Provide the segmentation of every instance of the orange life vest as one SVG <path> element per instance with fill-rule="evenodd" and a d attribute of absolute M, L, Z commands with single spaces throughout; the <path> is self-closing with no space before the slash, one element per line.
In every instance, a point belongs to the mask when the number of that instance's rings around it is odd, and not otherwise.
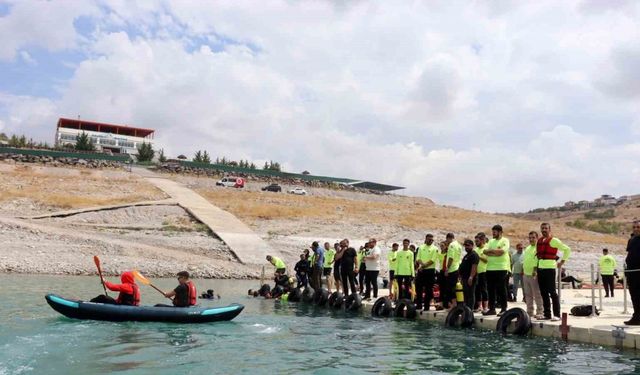
<path fill-rule="evenodd" d="M 133 292 L 132 294 L 127 293 L 123 292 L 120 292 L 118 298 L 115 300 L 120 304 L 125 305 L 129 305 L 138 306 L 140 302 L 140 292 L 139 288 L 137 284 L 132 283 L 131 285 Z"/>
<path fill-rule="evenodd" d="M 197 301 L 197 293 L 195 285 L 190 281 L 188 281 L 187 284 L 189 293 L 188 294 L 188 298 L 189 306 L 191 306 L 196 305 Z"/>
<path fill-rule="evenodd" d="M 538 259 L 542 259 L 557 260 L 557 253 L 558 249 L 551 246 L 550 241 L 554 238 L 552 237 L 544 238 L 546 237 L 542 237 L 537 241 L 536 254 Z"/>

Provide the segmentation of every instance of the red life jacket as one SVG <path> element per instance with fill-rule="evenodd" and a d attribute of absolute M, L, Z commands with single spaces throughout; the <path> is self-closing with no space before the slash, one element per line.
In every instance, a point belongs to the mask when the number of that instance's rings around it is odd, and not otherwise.
<path fill-rule="evenodd" d="M 121 292 L 120 292 L 118 297 L 116 301 L 120 304 L 125 305 L 129 305 L 138 306 L 140 302 L 140 293 L 139 288 L 137 284 L 130 284 L 133 290 L 132 294 Z"/>
<path fill-rule="evenodd" d="M 189 306 L 191 306 L 196 305 L 197 301 L 197 293 L 195 285 L 190 281 L 187 282 L 188 290 L 188 298 Z"/>
<path fill-rule="evenodd" d="M 544 238 L 546 237 L 542 237 L 537 241 L 536 254 L 538 259 L 542 259 L 557 260 L 557 253 L 558 249 L 551 246 L 550 241 L 554 238 L 552 237 Z"/>

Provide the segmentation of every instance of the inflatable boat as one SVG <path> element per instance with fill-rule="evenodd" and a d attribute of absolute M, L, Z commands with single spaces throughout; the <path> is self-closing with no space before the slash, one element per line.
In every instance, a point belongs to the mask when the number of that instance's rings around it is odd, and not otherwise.
<path fill-rule="evenodd" d="M 77 300 L 71 300 L 49 293 L 45 298 L 47 302 L 54 310 L 63 315 L 70 318 L 121 322 L 126 321 L 188 323 L 203 323 L 232 320 L 243 311 L 244 305 L 234 304 L 222 307 L 200 307 L 196 306 L 187 308 L 175 307 L 133 306 L 95 303 Z"/>

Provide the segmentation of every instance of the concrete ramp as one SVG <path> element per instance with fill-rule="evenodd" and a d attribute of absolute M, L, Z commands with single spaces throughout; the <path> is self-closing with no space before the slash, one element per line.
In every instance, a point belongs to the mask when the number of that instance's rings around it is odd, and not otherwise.
<path fill-rule="evenodd" d="M 245 224 L 229 212 L 225 211 L 214 205 L 192 190 L 180 183 L 165 178 L 144 168 L 133 167 L 132 172 L 144 177 L 151 183 L 166 193 L 183 208 L 213 231 L 221 240 L 225 242 L 240 261 L 245 264 L 266 264 L 266 255 L 270 254 L 279 256 L 257 235 Z"/>

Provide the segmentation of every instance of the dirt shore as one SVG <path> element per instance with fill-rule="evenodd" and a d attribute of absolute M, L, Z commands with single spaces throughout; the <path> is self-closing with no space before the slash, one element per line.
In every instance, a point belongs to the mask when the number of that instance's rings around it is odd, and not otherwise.
<path fill-rule="evenodd" d="M 187 269 L 197 277 L 210 278 L 258 278 L 263 267 L 247 266 L 239 263 L 227 246 L 178 206 L 159 206 L 129 207 L 106 211 L 90 212 L 59 218 L 28 220 L 21 217 L 78 208 L 166 199 L 166 195 L 142 179 L 126 172 L 45 167 L 0 163 L 0 244 L 0 272 L 63 274 L 95 274 L 92 255 L 100 255 L 107 274 L 117 274 L 124 270 L 136 268 L 152 276 L 173 276 L 178 270 Z M 234 214 L 246 223 L 273 248 L 282 253 L 288 265 L 292 267 L 301 251 L 314 240 L 331 242 L 348 237 L 356 247 L 370 237 L 376 237 L 384 251 L 394 242 L 407 238 L 419 245 L 427 232 L 434 233 L 439 241 L 448 232 L 454 232 L 459 239 L 472 236 L 479 231 L 489 232 L 493 224 L 502 223 L 513 247 L 517 241 L 524 241 L 528 231 L 537 229 L 537 222 L 437 205 L 428 199 L 395 195 L 374 195 L 356 192 L 325 189 L 309 189 L 308 197 L 260 191 L 261 184 L 250 181 L 244 190 L 216 187 L 214 179 L 174 175 L 170 177 L 184 183 L 218 206 Z M 625 239 L 566 227 L 558 222 L 553 229 L 574 251 L 566 269 L 579 277 L 588 279 L 590 264 L 595 263 L 603 247 L 608 247 L 622 267 Z M 268 275 L 272 268 L 265 263 Z"/>

